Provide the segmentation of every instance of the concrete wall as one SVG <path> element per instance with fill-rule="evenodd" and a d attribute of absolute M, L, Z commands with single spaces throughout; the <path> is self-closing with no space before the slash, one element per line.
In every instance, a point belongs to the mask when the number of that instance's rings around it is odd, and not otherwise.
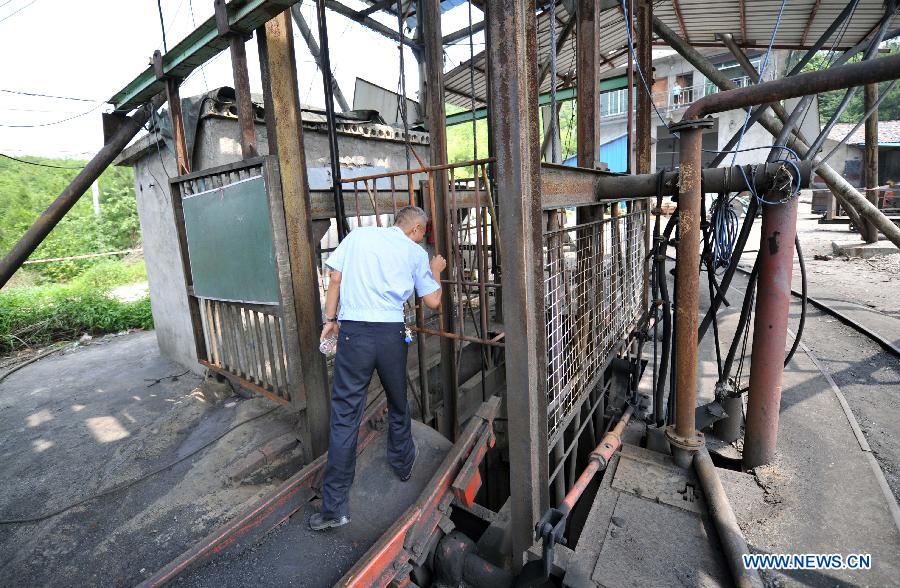
<path fill-rule="evenodd" d="M 174 157 L 165 141 L 148 135 L 131 145 L 116 162 L 120 165 L 130 165 L 134 168 L 136 193 L 156 336 L 162 355 L 198 373 L 204 370 L 197 361 L 190 318 L 168 182 L 177 175 Z M 194 153 L 194 170 L 201 170 L 239 161 L 241 157 L 237 119 L 210 116 L 203 119 L 198 130 Z M 391 170 L 406 169 L 406 156 L 404 143 L 361 136 L 341 134 L 339 138 L 342 168 L 379 167 Z M 327 134 L 316 129 L 304 129 L 306 164 L 310 169 L 330 166 Z M 259 150 L 263 156 L 268 154 L 266 126 L 258 123 L 256 129 Z M 429 146 L 420 144 L 413 147 L 427 164 L 430 157 Z M 413 156 L 411 165 L 418 166 Z"/>

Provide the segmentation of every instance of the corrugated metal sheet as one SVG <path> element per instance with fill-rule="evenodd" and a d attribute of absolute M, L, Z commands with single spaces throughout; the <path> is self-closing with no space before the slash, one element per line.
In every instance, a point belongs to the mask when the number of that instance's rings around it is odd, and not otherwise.
<path fill-rule="evenodd" d="M 599 161 L 606 163 L 610 172 L 627 172 L 627 166 L 628 151 L 627 146 L 627 135 L 622 135 L 617 138 L 602 144 L 599 150 Z M 563 165 L 572 166 L 577 166 L 577 156 L 573 155 L 563 161 Z"/>
<path fill-rule="evenodd" d="M 654 15 L 697 47 L 724 47 L 716 37 L 717 33 L 730 32 L 744 48 L 767 48 L 782 0 L 711 1 L 707 0 L 661 0 L 654 3 Z M 809 47 L 828 27 L 847 4 L 847 0 L 788 0 L 775 41 L 776 48 L 792 48 Z M 486 55 L 482 52 L 474 57 L 474 90 L 470 81 L 470 64 L 468 60 L 444 74 L 447 102 L 469 109 L 473 89 L 477 107 L 484 106 L 486 97 Z M 600 36 L 601 71 L 614 69 L 627 64 L 627 37 L 624 19 L 620 8 L 611 8 L 601 13 Z M 847 49 L 869 35 L 883 14 L 883 0 L 861 0 L 847 26 L 839 29 L 826 44 L 826 48 Z M 561 77 L 575 76 L 575 36 L 574 31 L 558 56 L 558 72 Z M 538 16 L 538 40 L 539 64 L 549 59 L 550 43 L 549 16 L 545 8 Z M 569 17 L 563 1 L 557 8 L 557 37 L 561 32 Z M 540 87 L 541 93 L 549 91 L 551 82 L 549 76 Z M 685 27 L 677 16 L 674 4 L 678 6 Z M 896 15 L 892 27 L 898 23 Z"/>

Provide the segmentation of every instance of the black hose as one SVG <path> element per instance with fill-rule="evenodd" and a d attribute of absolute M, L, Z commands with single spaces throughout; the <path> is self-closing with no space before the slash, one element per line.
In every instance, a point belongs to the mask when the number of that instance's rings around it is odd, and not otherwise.
<path fill-rule="evenodd" d="M 730 346 L 725 360 L 723 366 L 722 375 L 720 376 L 719 383 L 724 383 L 728 380 L 738 347 L 743 337 L 744 330 L 746 329 L 752 305 L 753 295 L 755 291 L 759 269 L 759 256 L 757 259 L 748 278 L 748 283 L 745 294 L 738 323 L 733 340 Z"/>
<path fill-rule="evenodd" d="M 672 334 L 672 324 L 671 303 L 669 295 L 666 271 L 666 252 L 671 234 L 675 226 L 676 214 L 672 214 L 661 236 L 659 230 L 661 219 L 663 173 L 658 180 L 657 201 L 657 215 L 655 233 L 656 247 L 653 260 L 656 278 L 655 282 L 659 292 L 659 299 L 662 303 L 660 308 L 662 313 L 663 333 L 662 348 L 654 392 L 654 418 L 658 426 L 662 426 L 666 420 L 664 416 L 666 382 L 670 357 Z"/>
<path fill-rule="evenodd" d="M 805 324 L 808 304 L 808 293 L 806 268 L 799 237 L 795 235 L 795 246 L 797 253 L 799 264 L 801 279 L 801 313 L 798 326 L 793 344 L 784 361 L 785 368 L 794 355 L 800 344 Z"/>
<path fill-rule="evenodd" d="M 732 254 L 731 262 L 722 277 L 716 297 L 711 301 L 710 306 L 702 321 L 698 331 L 698 342 L 702 340 L 726 295 L 735 272 L 747 242 L 759 205 L 756 198 L 751 198 L 739 235 L 736 241 Z"/>

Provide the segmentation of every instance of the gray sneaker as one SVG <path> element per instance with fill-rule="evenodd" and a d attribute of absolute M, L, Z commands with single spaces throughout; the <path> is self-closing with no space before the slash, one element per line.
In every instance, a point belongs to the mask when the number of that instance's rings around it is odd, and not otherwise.
<path fill-rule="evenodd" d="M 327 518 L 321 513 L 316 513 L 311 515 L 308 522 L 309 524 L 309 528 L 314 531 L 319 531 L 331 528 L 336 528 L 350 523 L 351 521 L 349 517 L 345 515 L 339 517 Z"/>
<path fill-rule="evenodd" d="M 414 457 L 409 469 L 404 475 L 399 475 L 400 481 L 407 482 L 411 478 L 415 464 L 419 455 L 419 451 L 417 443 L 413 440 L 414 450 Z"/>

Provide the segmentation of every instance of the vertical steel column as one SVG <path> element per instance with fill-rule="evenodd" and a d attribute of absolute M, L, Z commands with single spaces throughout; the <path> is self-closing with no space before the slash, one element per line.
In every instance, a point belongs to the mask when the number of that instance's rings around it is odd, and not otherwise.
<path fill-rule="evenodd" d="M 746 469 L 769 463 L 775 453 L 777 439 L 785 349 L 789 312 L 798 198 L 791 198 L 788 202 L 781 204 L 763 205 L 761 237 L 759 251 L 759 274 L 757 286 L 752 357 L 743 459 L 743 464 Z"/>
<path fill-rule="evenodd" d="M 681 142 L 679 180 L 677 266 L 675 289 L 675 317 L 676 333 L 674 346 L 678 351 L 676 356 L 675 377 L 676 410 L 674 427 L 669 427 L 666 432 L 673 449 L 673 455 L 677 464 L 685 468 L 691 465 L 694 453 L 702 446 L 702 437 L 695 427 L 695 421 L 698 351 L 699 273 L 701 234 L 700 226 L 701 218 L 702 129 L 712 125 L 712 118 L 703 120 L 685 121 L 671 128 L 679 132 Z"/>
<path fill-rule="evenodd" d="M 491 71 L 490 118 L 495 150 L 495 185 L 501 212 L 499 220 L 503 256 L 504 320 L 506 331 L 506 367 L 512 519 L 513 565 L 519 570 L 525 552 L 533 543 L 534 526 L 549 504 L 548 484 L 547 363 L 543 302 L 544 298 L 539 145 L 537 69 L 537 45 L 534 0 L 495 0 L 487 4 L 488 60 Z"/>
<path fill-rule="evenodd" d="M 638 175 L 651 173 L 652 103 L 652 98 L 642 86 L 642 82 L 638 81 L 640 85 L 637 90 L 636 135 L 636 164 L 635 171 Z M 637 0 L 637 7 L 635 15 L 635 38 L 637 58 L 637 63 L 649 87 L 653 87 L 652 44 L 652 12 L 653 8 L 651 0 Z"/>
<path fill-rule="evenodd" d="M 173 141 L 175 149 L 177 171 L 179 175 L 190 173 L 191 169 L 190 159 L 187 152 L 186 141 L 179 88 L 181 80 L 164 73 L 162 53 L 158 50 L 153 53 L 153 65 L 156 78 L 164 82 L 166 87 L 166 92 L 172 126 Z"/>
<path fill-rule="evenodd" d="M 272 112 L 267 118 L 274 128 L 269 129 L 270 151 L 278 157 L 287 233 L 297 331 L 284 335 L 298 337 L 302 380 L 291 384 L 301 389 L 306 400 L 304 442 L 311 458 L 324 453 L 328 444 L 330 395 L 324 357 L 318 350 L 318 337 L 321 330 L 321 318 L 316 251 L 309 196 L 291 16 L 290 11 L 286 10 L 258 30 L 263 83 Z"/>
<path fill-rule="evenodd" d="M 879 184 L 879 163 L 878 110 L 877 104 L 879 91 L 879 84 L 867 84 L 864 88 L 864 110 L 871 113 L 865 122 L 865 185 L 867 189 L 866 198 L 877 208 L 879 200 L 879 192 L 874 190 Z M 879 231 L 872 222 L 866 220 L 863 235 L 866 243 L 877 243 Z"/>
<path fill-rule="evenodd" d="M 579 167 L 594 169 L 598 156 L 597 150 L 599 138 L 599 111 L 598 92 L 599 86 L 596 68 L 598 53 L 597 40 L 597 20 L 599 9 L 599 3 L 592 0 L 578 0 L 576 16 L 576 70 L 578 74 L 576 82 L 577 98 L 576 126 L 577 146 L 577 162 Z"/>
<path fill-rule="evenodd" d="M 637 80 L 636 118 L 635 157 L 635 174 L 651 174 L 651 155 L 653 113 L 652 97 L 646 90 L 641 80 Z M 636 43 L 637 65 L 648 87 L 652 89 L 653 85 L 652 46 L 652 17 L 653 5 L 651 0 L 638 0 L 634 18 L 635 33 L 633 37 Z M 641 204 L 645 213 L 645 251 L 650 252 L 652 244 L 652 227 L 650 211 L 651 206 L 649 198 Z M 643 297 L 645 310 L 649 311 L 651 302 L 649 260 L 648 260 L 643 280 Z"/>
<path fill-rule="evenodd" d="M 635 173 L 635 141 L 634 88 L 635 79 L 634 74 L 635 65 L 634 58 L 634 53 L 629 46 L 627 64 L 627 85 L 628 89 L 627 104 L 627 122 L 626 126 L 627 132 L 627 173 Z M 633 0 L 627 0 L 628 5 L 627 16 L 625 26 L 633 30 L 634 23 Z M 632 35 L 632 42 L 634 39 L 634 35 Z"/>
<path fill-rule="evenodd" d="M 443 48 L 442 44 L 439 0 L 419 0 L 417 13 L 421 34 L 425 66 L 424 97 L 426 124 L 430 134 L 431 165 L 443 165 L 447 163 L 447 144 L 444 112 L 443 79 Z M 458 373 L 454 340 L 447 337 L 440 337 L 442 413 L 439 429 L 448 439 L 455 440 L 459 428 L 458 415 Z M 433 172 L 434 210 L 431 211 L 436 251 L 444 256 L 450 264 L 454 263 L 453 258 L 446 246 L 450 226 L 447 210 L 448 175 L 445 169 Z M 442 283 L 441 313 L 444 330 L 453 331 L 453 308 L 452 287 Z M 452 275 L 452 266 L 448 266 L 447 275 Z"/>
<path fill-rule="evenodd" d="M 257 142 L 255 133 L 254 112 L 250 91 L 245 42 L 243 35 L 232 30 L 229 21 L 225 0 L 215 0 L 215 16 L 219 36 L 229 37 L 233 76 L 234 80 L 239 121 L 242 156 L 245 159 L 258 156 Z"/>

